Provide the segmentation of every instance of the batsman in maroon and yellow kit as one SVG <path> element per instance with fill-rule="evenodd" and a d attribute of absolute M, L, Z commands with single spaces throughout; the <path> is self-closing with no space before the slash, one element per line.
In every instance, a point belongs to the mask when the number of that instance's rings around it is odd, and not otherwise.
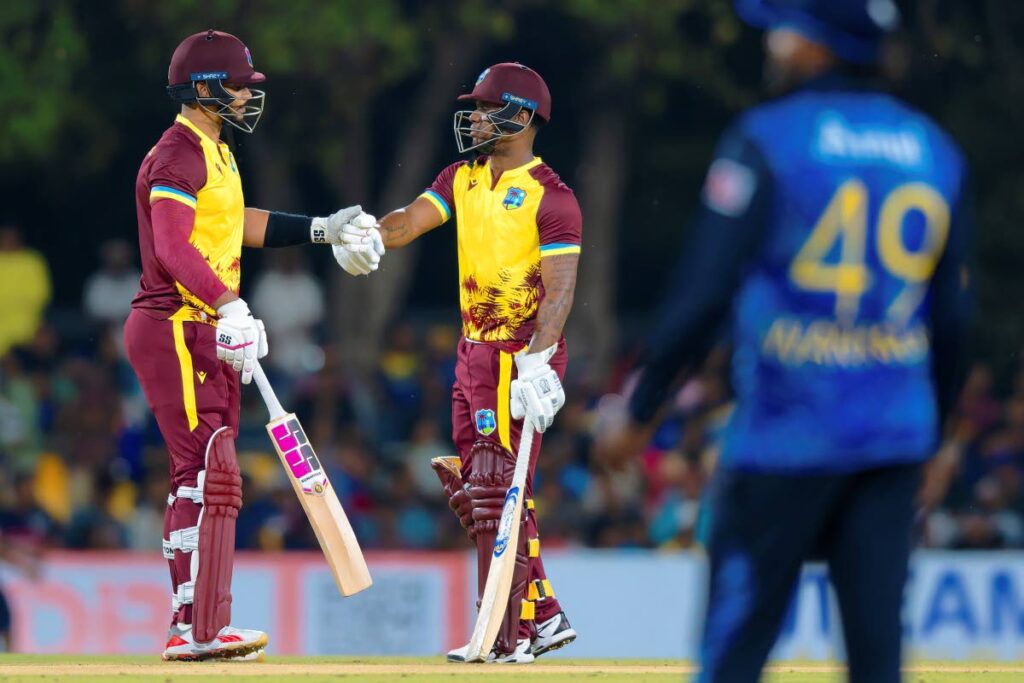
<path fill-rule="evenodd" d="M 551 96 L 541 76 L 519 63 L 501 63 L 482 72 L 472 92 L 458 98 L 475 102 L 475 110 L 455 113 L 455 128 L 460 152 L 476 151 L 480 156 L 448 166 L 413 204 L 384 216 L 378 227 L 386 247 L 399 247 L 456 216 L 459 259 L 460 302 L 463 325 L 453 395 L 453 438 L 460 458 L 438 459 L 434 464 L 456 512 L 478 549 L 478 590 L 484 589 L 505 495 L 512 478 L 523 420 L 529 420 L 536 431 L 526 486 L 526 507 L 509 605 L 493 652 L 493 662 L 528 663 L 539 655 L 570 643 L 577 636 L 561 609 L 544 570 L 532 494 L 533 475 L 543 434 L 566 399 L 561 384 L 567 360 L 562 330 L 572 304 L 581 240 L 581 213 L 574 194 L 532 150 L 537 130 L 550 120 Z M 465 660 L 465 647 L 448 653 L 451 661 Z"/>
<path fill-rule="evenodd" d="M 263 326 L 239 297 L 241 246 L 274 247 L 313 242 L 341 244 L 341 233 L 367 234 L 354 226 L 360 219 L 360 207 L 346 208 L 325 219 L 246 209 L 236 159 L 220 137 L 223 122 L 250 133 L 260 117 L 265 94 L 250 87 L 266 79 L 254 69 L 249 50 L 236 36 L 211 30 L 188 37 L 174 52 L 168 74 L 168 92 L 182 111 L 141 163 L 135 190 L 143 276 L 125 327 L 126 351 L 169 450 L 171 485 L 164 525 L 163 551 L 170 564 L 172 591 L 171 626 L 164 659 L 259 658 L 268 641 L 265 632 L 230 627 L 231 583 L 236 518 L 242 502 L 242 489 L 234 442 L 239 416 L 240 383 L 249 383 L 257 361 L 269 350 Z M 350 271 L 374 271 L 382 249 L 350 249 Z"/>

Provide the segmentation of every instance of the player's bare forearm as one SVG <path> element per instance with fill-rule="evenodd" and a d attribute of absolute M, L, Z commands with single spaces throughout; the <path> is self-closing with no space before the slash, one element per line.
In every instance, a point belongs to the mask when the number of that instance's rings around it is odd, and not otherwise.
<path fill-rule="evenodd" d="M 536 329 L 530 345 L 531 353 L 550 347 L 560 339 L 564 325 L 571 310 L 577 276 L 579 254 L 564 254 L 541 258 L 541 274 L 545 295 L 539 306 Z"/>
<path fill-rule="evenodd" d="M 408 206 L 391 212 L 378 221 L 378 225 L 385 247 L 389 249 L 404 246 L 423 234 L 444 223 L 444 218 L 430 202 L 421 196 Z"/>
<path fill-rule="evenodd" d="M 262 248 L 264 245 L 267 226 L 269 218 L 269 211 L 247 207 L 244 212 L 243 245 L 247 247 Z"/>
<path fill-rule="evenodd" d="M 398 209 L 388 214 L 379 220 L 379 229 L 386 249 L 398 248 L 404 246 L 417 237 L 409 225 L 409 217 L 405 209 Z"/>

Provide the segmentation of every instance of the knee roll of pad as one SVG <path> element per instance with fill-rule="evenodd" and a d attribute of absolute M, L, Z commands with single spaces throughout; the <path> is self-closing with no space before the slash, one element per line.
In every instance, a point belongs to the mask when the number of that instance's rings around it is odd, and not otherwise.
<path fill-rule="evenodd" d="M 467 490 L 472 506 L 473 526 L 477 533 L 483 531 L 496 532 L 507 491 L 510 485 L 515 465 L 515 456 L 509 451 L 490 441 L 479 441 L 472 447 L 472 467 L 467 479 L 469 486 Z"/>

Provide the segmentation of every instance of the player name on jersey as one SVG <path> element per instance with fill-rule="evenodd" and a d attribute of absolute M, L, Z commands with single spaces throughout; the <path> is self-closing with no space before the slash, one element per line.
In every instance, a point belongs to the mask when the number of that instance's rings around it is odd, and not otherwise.
<path fill-rule="evenodd" d="M 807 364 L 848 368 L 872 365 L 913 365 L 924 362 L 928 357 L 930 346 L 929 333 L 923 324 L 904 329 L 893 329 L 881 324 L 845 326 L 829 319 L 805 321 L 784 317 L 775 320 L 764 337 L 761 347 L 762 355 L 790 366 L 799 366 Z"/>

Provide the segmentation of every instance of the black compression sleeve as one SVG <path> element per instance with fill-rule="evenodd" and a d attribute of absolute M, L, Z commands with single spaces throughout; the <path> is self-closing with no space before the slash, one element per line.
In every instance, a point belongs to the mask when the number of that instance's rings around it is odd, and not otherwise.
<path fill-rule="evenodd" d="M 279 212 L 270 212 L 265 233 L 263 246 L 268 248 L 292 246 L 311 242 L 311 234 L 312 218 L 304 216 Z"/>

